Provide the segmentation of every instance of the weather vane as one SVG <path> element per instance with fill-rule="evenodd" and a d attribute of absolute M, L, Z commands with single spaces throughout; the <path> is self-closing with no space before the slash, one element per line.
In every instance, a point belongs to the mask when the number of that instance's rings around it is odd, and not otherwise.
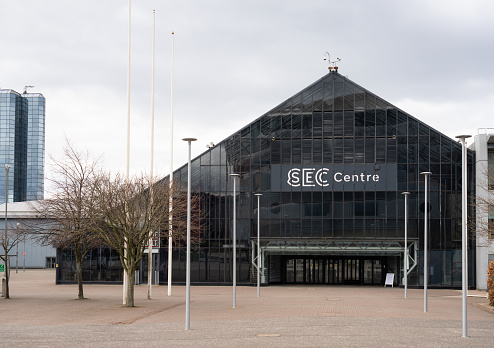
<path fill-rule="evenodd" d="M 25 85 L 23 94 L 27 94 L 28 87 L 29 88 L 33 88 L 36 86 L 32 86 L 28 85 L 30 86 L 26 86 Z"/>
<path fill-rule="evenodd" d="M 341 58 L 336 58 L 336 60 L 335 61 L 331 61 L 329 52 L 325 52 L 323 59 L 324 60 L 325 60 L 328 62 L 329 66 L 328 68 L 330 72 L 336 71 L 335 72 L 339 71 L 338 70 L 338 68 L 336 65 L 337 62 L 341 61 Z"/>

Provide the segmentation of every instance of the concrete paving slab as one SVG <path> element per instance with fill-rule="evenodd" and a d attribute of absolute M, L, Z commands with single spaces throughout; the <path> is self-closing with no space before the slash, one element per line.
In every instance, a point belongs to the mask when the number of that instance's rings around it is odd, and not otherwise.
<path fill-rule="evenodd" d="M 237 308 L 232 309 L 233 295 L 231 286 L 192 286 L 191 291 L 191 330 L 185 331 L 185 286 L 173 286 L 172 296 L 167 296 L 167 286 L 153 286 L 153 300 L 147 300 L 147 288 L 144 284 L 135 288 L 135 308 L 122 307 L 122 285 L 84 285 L 86 300 L 77 300 L 77 285 L 55 285 L 55 274 L 53 270 L 27 270 L 11 274 L 11 300 L 0 300 L 0 347 L 127 347 L 363 347 L 491 347 L 494 343 L 494 312 L 487 304 L 487 298 L 480 296 L 468 296 L 468 338 L 462 338 L 461 291 L 428 289 L 428 313 L 423 313 L 423 289 L 409 289 L 405 300 L 403 288 L 289 285 L 262 287 L 259 299 L 255 287 L 237 286 Z"/>

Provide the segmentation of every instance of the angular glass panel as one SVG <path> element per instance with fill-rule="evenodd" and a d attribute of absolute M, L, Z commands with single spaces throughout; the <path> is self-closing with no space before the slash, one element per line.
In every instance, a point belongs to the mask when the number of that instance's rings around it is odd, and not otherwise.
<path fill-rule="evenodd" d="M 333 113 L 331 112 L 324 112 L 323 115 L 323 136 L 325 137 L 329 137 L 333 136 Z"/>
<path fill-rule="evenodd" d="M 419 156 L 419 163 L 430 163 L 430 155 L 429 157 L 430 145 L 429 136 L 420 136 L 419 139 L 419 148 L 418 152 Z"/>
<path fill-rule="evenodd" d="M 344 147 L 343 139 L 334 139 L 334 154 L 333 152 L 334 163 L 343 163 L 343 145 Z"/>
<path fill-rule="evenodd" d="M 282 137 L 285 138 L 289 138 L 291 137 L 291 133 L 292 125 L 291 126 L 292 120 L 291 115 L 287 115 L 282 117 Z"/>
<path fill-rule="evenodd" d="M 377 138 L 376 141 L 376 163 L 385 163 L 386 157 L 385 159 L 386 151 L 386 147 L 387 139 L 385 138 Z"/>
<path fill-rule="evenodd" d="M 376 110 L 376 135 L 379 136 L 385 136 L 386 134 L 386 111 L 384 110 Z"/>
<path fill-rule="evenodd" d="M 373 136 L 376 134 L 375 129 L 376 124 L 375 121 L 375 111 L 373 110 L 366 110 L 365 113 L 365 135 L 368 136 Z"/>
<path fill-rule="evenodd" d="M 333 151 L 333 143 L 332 139 L 324 139 L 323 142 L 323 163 L 333 163 L 333 155 L 332 157 Z"/>
<path fill-rule="evenodd" d="M 313 163 L 312 160 L 312 140 L 310 140 L 304 139 L 302 142 L 302 163 L 306 164 L 310 164 Z"/>
<path fill-rule="evenodd" d="M 365 92 L 366 110 L 371 110 L 376 108 L 376 100 L 375 95 Z"/>
<path fill-rule="evenodd" d="M 291 152 L 292 148 L 291 144 L 291 140 L 282 140 L 282 146 L 281 144 L 282 149 L 282 153 L 281 157 L 282 159 L 282 163 L 286 164 L 290 164 L 291 162 Z"/>
<path fill-rule="evenodd" d="M 408 162 L 411 163 L 418 163 L 418 150 L 419 152 L 418 143 L 418 137 L 414 136 L 409 136 L 408 139 Z"/>
<path fill-rule="evenodd" d="M 355 112 L 355 136 L 364 136 L 365 134 L 365 113 L 363 112 Z"/>
<path fill-rule="evenodd" d="M 344 114 L 344 135 L 347 136 L 353 136 L 354 134 L 354 112 L 352 111 L 345 111 Z"/>
<path fill-rule="evenodd" d="M 343 130 L 343 112 L 335 112 L 334 115 L 334 136 L 342 136 L 344 135 Z"/>
<path fill-rule="evenodd" d="M 408 118 L 406 114 L 401 111 L 398 111 L 397 128 L 397 135 L 407 135 L 408 133 Z"/>
<path fill-rule="evenodd" d="M 353 138 L 347 139 L 349 138 L 345 138 L 344 141 L 344 163 L 353 163 L 354 161 L 354 156 L 355 158 L 353 146 L 354 144 L 354 140 Z"/>
<path fill-rule="evenodd" d="M 323 119 L 322 112 L 314 112 L 313 115 L 313 136 L 316 137 L 321 137 L 323 134 L 322 130 L 323 128 Z"/>
<path fill-rule="evenodd" d="M 299 164 L 302 162 L 301 143 L 301 139 L 293 139 L 291 143 L 292 155 L 292 163 L 295 164 Z"/>
<path fill-rule="evenodd" d="M 260 122 L 259 120 L 255 122 L 251 125 L 251 136 L 252 138 L 259 137 L 260 133 Z"/>
<path fill-rule="evenodd" d="M 386 147 L 387 153 L 387 163 L 395 163 L 397 162 L 396 157 L 397 153 L 396 146 L 397 142 L 396 139 L 390 138 L 388 138 L 387 141 L 387 149 Z"/>
<path fill-rule="evenodd" d="M 365 138 L 365 163 L 375 163 L 375 139 L 373 138 Z"/>
<path fill-rule="evenodd" d="M 323 83 L 319 83 L 313 87 L 313 94 L 312 92 L 313 99 L 313 103 L 312 107 L 314 111 L 322 111 L 323 109 Z"/>
<path fill-rule="evenodd" d="M 304 91 L 302 96 L 303 112 L 304 114 L 308 113 L 312 113 L 312 90 L 308 90 Z"/>
<path fill-rule="evenodd" d="M 313 151 L 313 163 L 316 164 L 320 164 L 322 163 L 323 153 L 322 139 L 315 139 L 312 141 Z"/>
<path fill-rule="evenodd" d="M 323 111 L 332 111 L 333 101 L 333 83 L 329 81 L 325 81 L 323 84 L 323 101 L 324 99 L 323 106 Z"/>
<path fill-rule="evenodd" d="M 355 163 L 365 163 L 365 142 L 364 138 L 355 138 Z"/>
<path fill-rule="evenodd" d="M 302 135 L 304 138 L 308 138 L 312 137 L 312 114 L 308 114 L 310 115 L 303 115 L 303 130 Z"/>
<path fill-rule="evenodd" d="M 302 134 L 302 119 L 301 115 L 293 115 L 292 118 L 292 137 L 296 138 L 300 138 Z"/>
<path fill-rule="evenodd" d="M 344 110 L 351 110 L 353 111 L 355 106 L 354 99 L 354 93 L 345 95 L 344 100 Z"/>

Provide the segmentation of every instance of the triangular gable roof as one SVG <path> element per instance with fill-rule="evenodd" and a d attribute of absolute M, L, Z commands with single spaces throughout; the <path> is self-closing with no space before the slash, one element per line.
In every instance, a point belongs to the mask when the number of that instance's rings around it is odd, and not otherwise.
<path fill-rule="evenodd" d="M 233 133 L 215 145 L 194 158 L 192 163 L 206 153 L 212 151 L 238 136 L 245 136 L 255 126 L 261 132 L 261 122 L 265 119 L 271 116 L 281 115 L 291 113 L 302 114 L 309 114 L 316 111 L 343 111 L 348 104 L 350 110 L 363 110 L 371 108 L 375 108 L 376 110 L 395 109 L 400 113 L 402 117 L 407 117 L 416 121 L 419 126 L 423 129 L 427 128 L 443 137 L 449 139 L 453 144 L 458 144 L 455 140 L 431 127 L 418 119 L 402 110 L 342 75 L 337 72 L 333 71 L 324 76 L 254 120 L 239 130 Z M 175 171 L 176 174 L 182 169 L 187 167 L 186 163 Z M 259 122 L 259 128 L 255 125 Z M 348 96 L 352 95 L 351 101 Z M 355 100 L 352 99 L 355 93 Z M 264 136 L 270 136 L 268 133 Z"/>

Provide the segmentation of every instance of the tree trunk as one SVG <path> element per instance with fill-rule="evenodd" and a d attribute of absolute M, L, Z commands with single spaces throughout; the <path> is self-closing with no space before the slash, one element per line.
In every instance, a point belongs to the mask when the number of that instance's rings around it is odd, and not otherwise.
<path fill-rule="evenodd" d="M 83 255 L 79 247 L 75 246 L 76 262 L 76 276 L 78 284 L 78 298 L 79 300 L 84 299 L 83 289 L 82 268 Z"/>
<path fill-rule="evenodd" d="M 4 268 L 5 274 L 5 299 L 9 299 L 10 298 L 9 293 L 9 273 L 10 269 L 9 268 L 9 264 L 7 255 L 7 251 L 5 257 L 5 264 Z M 6 247 L 5 249 L 7 249 Z"/>
<path fill-rule="evenodd" d="M 127 280 L 127 289 L 125 301 L 124 306 L 129 307 L 134 307 L 134 289 L 135 273 L 135 269 L 129 269 Z"/>

